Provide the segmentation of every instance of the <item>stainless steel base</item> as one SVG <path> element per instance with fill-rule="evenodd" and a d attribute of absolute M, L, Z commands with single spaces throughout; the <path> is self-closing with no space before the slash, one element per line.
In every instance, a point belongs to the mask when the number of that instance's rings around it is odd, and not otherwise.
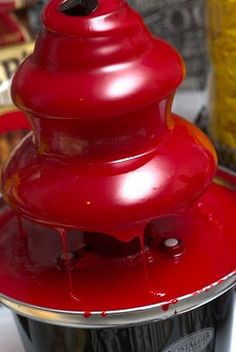
<path fill-rule="evenodd" d="M 92 329 L 61 327 L 54 325 L 43 323 L 17 315 L 14 315 L 26 352 L 49 352 L 53 351 L 62 352 L 73 352 L 77 351 L 84 352 L 174 352 L 178 351 L 213 352 L 229 352 L 231 347 L 233 319 L 234 296 L 235 294 L 233 288 L 213 301 L 198 308 L 172 318 L 148 324 L 140 324 L 132 326 L 125 326 L 117 328 L 102 328 Z"/>

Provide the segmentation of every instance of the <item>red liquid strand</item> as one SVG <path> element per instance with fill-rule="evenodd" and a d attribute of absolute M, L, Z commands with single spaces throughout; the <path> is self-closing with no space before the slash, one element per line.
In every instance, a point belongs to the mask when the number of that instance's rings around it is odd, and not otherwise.
<path fill-rule="evenodd" d="M 16 218 L 17 222 L 16 224 L 17 234 L 15 241 L 15 252 L 14 250 L 12 254 L 16 259 L 16 263 L 18 270 L 24 271 L 25 270 L 29 270 L 29 272 L 31 272 L 34 266 L 34 264 L 31 259 L 30 252 L 31 254 L 28 238 L 25 230 L 23 224 L 24 219 L 18 214 L 16 214 Z"/>
<path fill-rule="evenodd" d="M 145 280 L 147 292 L 149 295 L 150 289 L 150 283 L 148 269 L 148 263 L 146 259 L 145 248 L 145 239 L 143 234 L 142 233 L 139 237 L 139 239 L 141 247 L 141 255 L 143 267 Z"/>
<path fill-rule="evenodd" d="M 23 240 L 24 238 L 25 240 L 26 234 L 23 227 L 22 218 L 19 214 L 15 215 L 17 216 L 17 220 L 19 233 L 19 237 Z"/>
<path fill-rule="evenodd" d="M 73 279 L 71 270 L 70 265 L 71 258 L 70 257 L 70 253 L 68 245 L 68 234 L 67 230 L 63 229 L 57 229 L 58 233 L 59 233 L 62 245 L 63 252 L 63 256 L 62 259 L 64 262 L 66 269 L 68 281 L 69 291 L 69 295 L 72 300 L 76 302 L 79 302 L 79 298 L 75 295 L 73 287 Z"/>
<path fill-rule="evenodd" d="M 143 266 L 144 276 L 144 281 L 146 288 L 147 294 L 150 298 L 151 299 L 155 300 L 153 301 L 155 302 L 157 298 L 161 298 L 165 297 L 165 293 L 162 293 L 152 289 L 152 286 L 149 271 L 149 257 L 150 253 L 148 247 L 146 252 L 145 238 L 144 234 L 140 234 L 139 239 L 141 247 L 141 258 Z"/>

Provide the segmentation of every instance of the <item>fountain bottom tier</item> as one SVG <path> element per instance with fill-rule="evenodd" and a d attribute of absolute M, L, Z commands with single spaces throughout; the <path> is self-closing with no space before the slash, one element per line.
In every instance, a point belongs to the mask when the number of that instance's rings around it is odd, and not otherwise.
<path fill-rule="evenodd" d="M 106 234 L 82 233 L 76 229 L 68 231 L 64 242 L 57 231 L 34 224 L 19 217 L 2 202 L 0 218 L 0 290 L 2 303 L 21 314 L 44 321 L 71 326 L 113 326 L 166 318 L 200 306 L 229 290 L 235 283 L 235 259 L 236 237 L 234 233 L 236 202 L 236 193 L 227 187 L 215 183 L 208 190 L 187 212 L 158 219 L 150 223 L 145 230 L 144 239 L 135 238 L 129 243 L 119 242 Z"/>

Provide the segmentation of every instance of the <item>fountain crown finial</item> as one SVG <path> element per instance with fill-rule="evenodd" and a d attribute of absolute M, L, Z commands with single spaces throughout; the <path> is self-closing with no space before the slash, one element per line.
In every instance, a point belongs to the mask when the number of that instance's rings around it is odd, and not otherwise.
<path fill-rule="evenodd" d="M 59 5 L 59 10 L 65 14 L 71 16 L 87 16 L 91 14 L 92 12 L 96 10 L 99 4 L 99 0 L 64 0 L 60 6 Z"/>
<path fill-rule="evenodd" d="M 104 18 L 108 26 L 103 28 L 107 30 L 110 25 L 119 12 L 124 13 L 129 9 L 129 7 L 125 0 L 63 0 L 51 0 L 45 8 L 42 15 L 42 19 L 44 24 L 48 29 L 70 35 L 78 35 L 83 36 L 90 35 L 93 30 L 93 25 L 98 22 L 102 23 L 101 30 L 104 24 Z M 136 14 L 133 10 L 131 15 L 129 10 L 129 16 Z"/>

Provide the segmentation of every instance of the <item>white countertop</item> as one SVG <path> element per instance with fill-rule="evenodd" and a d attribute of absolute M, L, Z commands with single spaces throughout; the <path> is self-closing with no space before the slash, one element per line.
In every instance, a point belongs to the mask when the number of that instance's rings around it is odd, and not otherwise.
<path fill-rule="evenodd" d="M 8 309 L 2 307 L 1 309 L 0 307 L 0 346 L 2 346 L 1 352 L 24 352 L 15 324 L 11 313 Z"/>
<path fill-rule="evenodd" d="M 173 108 L 172 110 L 179 115 L 193 122 L 203 107 L 207 106 L 207 91 L 205 90 L 206 91 L 202 91 L 190 92 L 192 91 L 185 92 L 181 92 L 176 94 L 173 104 Z"/>

